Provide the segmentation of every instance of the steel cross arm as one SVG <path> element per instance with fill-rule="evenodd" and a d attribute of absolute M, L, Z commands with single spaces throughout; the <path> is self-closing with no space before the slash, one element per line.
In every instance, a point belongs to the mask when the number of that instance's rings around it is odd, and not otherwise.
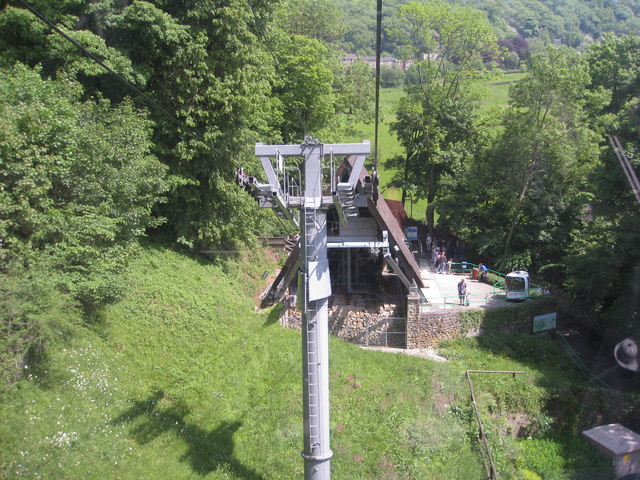
<path fill-rule="evenodd" d="M 332 151 L 334 155 L 339 155 L 366 154 L 370 153 L 370 144 L 367 140 L 361 143 L 341 144 L 325 144 L 293 145 L 265 145 L 257 143 L 255 147 L 255 155 L 260 157 L 267 156 L 274 156 L 277 154 L 284 156 L 302 156 L 311 149 L 321 146 L 323 150 L 324 154 L 330 154 Z"/>
<path fill-rule="evenodd" d="M 327 245 L 327 248 L 388 248 L 389 246 L 388 242 L 377 241 L 332 241 L 330 240 Z"/>
<path fill-rule="evenodd" d="M 279 191 L 280 190 L 279 185 L 278 179 L 272 164 L 271 163 L 269 156 L 265 155 L 259 155 L 262 166 L 267 178 L 269 184 Z"/>
<path fill-rule="evenodd" d="M 366 156 L 365 154 L 357 154 L 356 161 L 350 175 L 348 182 L 350 184 L 355 188 L 361 172 L 365 162 Z M 335 155 L 335 150 L 334 153 Z M 367 153 L 369 152 L 364 152 Z"/>

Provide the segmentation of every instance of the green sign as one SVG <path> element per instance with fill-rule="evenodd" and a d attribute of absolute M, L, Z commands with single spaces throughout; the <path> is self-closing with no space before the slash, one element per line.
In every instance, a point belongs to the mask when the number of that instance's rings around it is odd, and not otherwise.
<path fill-rule="evenodd" d="M 543 331 L 554 329 L 556 328 L 557 313 L 552 313 L 536 316 L 533 319 L 533 333 L 537 333 Z"/>

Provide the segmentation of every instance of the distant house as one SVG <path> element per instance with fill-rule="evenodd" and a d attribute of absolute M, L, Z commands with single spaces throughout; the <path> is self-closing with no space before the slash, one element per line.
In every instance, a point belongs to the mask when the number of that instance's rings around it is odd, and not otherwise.
<path fill-rule="evenodd" d="M 398 59 L 394 57 L 385 56 L 380 58 L 380 66 L 386 66 L 395 67 L 400 69 L 405 70 L 414 64 L 412 60 L 405 61 Z M 358 59 L 367 62 L 374 70 L 376 65 L 376 56 L 367 56 L 359 57 L 354 54 L 345 54 L 341 59 L 341 63 L 347 65 L 351 65 Z"/>
<path fill-rule="evenodd" d="M 341 63 L 349 66 L 353 64 L 358 58 L 359 57 L 355 54 L 347 54 L 342 57 L 341 58 Z"/>

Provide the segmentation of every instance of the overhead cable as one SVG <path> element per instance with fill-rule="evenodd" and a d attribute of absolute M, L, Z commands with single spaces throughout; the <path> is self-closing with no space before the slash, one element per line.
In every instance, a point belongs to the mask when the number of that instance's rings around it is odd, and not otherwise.
<path fill-rule="evenodd" d="M 629 160 L 617 136 L 608 136 L 613 147 L 620 164 L 634 194 L 639 204 L 640 204 L 640 182 L 639 182 L 634 169 Z"/>
<path fill-rule="evenodd" d="M 20 3 L 38 18 L 49 26 L 83 53 L 103 68 L 131 90 L 140 96 L 164 115 L 177 125 L 194 136 L 197 140 L 214 151 L 214 147 L 206 142 L 197 132 L 183 123 L 163 107 L 127 80 L 121 75 L 107 65 L 99 58 L 68 35 L 53 22 L 24 0 L 16 0 Z"/>

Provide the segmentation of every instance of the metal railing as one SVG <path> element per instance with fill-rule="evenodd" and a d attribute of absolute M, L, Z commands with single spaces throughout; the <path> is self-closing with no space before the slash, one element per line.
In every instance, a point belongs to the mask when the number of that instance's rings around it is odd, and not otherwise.
<path fill-rule="evenodd" d="M 470 307 L 474 305 L 483 305 L 493 301 L 501 300 L 503 296 L 506 303 L 506 296 L 500 291 L 495 290 L 491 292 L 474 294 L 467 294 L 462 302 L 459 295 L 451 295 L 421 300 L 420 304 L 421 309 L 428 308 L 432 308 L 443 309 L 455 307 Z"/>
<path fill-rule="evenodd" d="M 352 342 L 367 347 L 371 346 L 382 347 L 404 348 L 406 345 L 406 332 L 378 331 L 380 332 L 367 332 L 362 342 L 354 341 Z M 389 337 L 391 335 L 391 343 Z"/>
<path fill-rule="evenodd" d="M 467 370 L 465 375 L 469 385 L 472 404 L 473 406 L 479 429 L 478 438 L 481 443 L 480 446 L 480 450 L 484 467 L 489 480 L 497 480 L 498 476 L 494 461 L 485 431 L 484 431 L 477 404 L 470 375 L 472 373 L 487 373 L 496 374 L 494 373 L 511 374 L 515 379 L 515 375 L 526 373 L 522 371 L 503 371 L 481 370 Z M 487 465 L 487 458 L 489 462 Z"/>
<path fill-rule="evenodd" d="M 505 285 L 505 280 L 506 274 L 489 269 L 488 268 L 487 273 L 500 278 L 497 282 L 492 283 L 486 282 L 494 289 L 490 292 L 466 295 L 466 301 L 460 302 L 460 295 L 451 295 L 422 300 L 420 304 L 421 308 L 450 308 L 453 306 L 464 306 L 481 305 L 496 301 L 503 301 L 506 305 L 507 299 Z M 463 261 L 461 262 L 452 263 L 451 268 L 447 267 L 446 271 L 456 274 L 471 274 L 473 277 L 473 271 L 478 269 L 478 264 Z M 528 290 L 510 290 L 510 292 L 526 292 L 525 298 L 543 296 L 544 292 L 542 287 L 531 282 Z"/>
<path fill-rule="evenodd" d="M 371 330 L 368 322 L 365 322 L 364 329 L 349 337 L 342 337 L 339 334 L 342 329 L 338 327 L 329 328 L 330 335 L 337 337 L 354 344 L 368 347 L 370 346 L 400 348 L 406 348 L 406 331 L 401 331 Z M 297 315 L 288 315 L 282 325 L 288 328 L 298 328 L 301 321 L 301 317 Z M 395 321 L 406 322 L 406 317 L 384 317 L 376 324 L 371 326 L 375 328 L 383 328 L 391 322 Z M 337 315 L 329 315 L 329 323 L 333 322 L 348 318 L 348 317 Z"/>

